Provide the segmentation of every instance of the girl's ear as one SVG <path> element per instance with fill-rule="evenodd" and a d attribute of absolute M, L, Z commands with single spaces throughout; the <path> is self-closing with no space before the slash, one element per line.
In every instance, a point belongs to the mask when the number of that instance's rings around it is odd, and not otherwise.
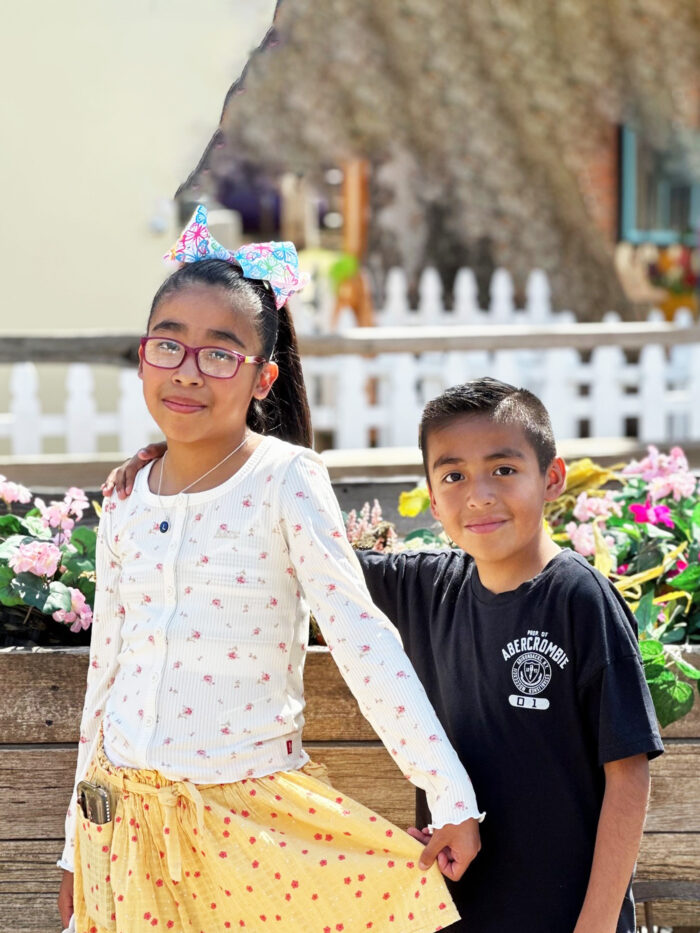
<path fill-rule="evenodd" d="M 139 345 L 138 352 L 138 366 L 137 373 L 139 378 L 143 380 L 143 348 Z"/>
<path fill-rule="evenodd" d="M 259 373 L 253 392 L 253 397 L 260 400 L 264 399 L 269 393 L 279 374 L 279 369 L 277 363 L 268 361 L 264 364 Z"/>
<path fill-rule="evenodd" d="M 545 488 L 545 501 L 553 501 L 559 497 L 564 491 L 566 484 L 566 466 L 564 460 L 560 457 L 556 457 L 547 469 L 545 476 L 546 483 Z"/>

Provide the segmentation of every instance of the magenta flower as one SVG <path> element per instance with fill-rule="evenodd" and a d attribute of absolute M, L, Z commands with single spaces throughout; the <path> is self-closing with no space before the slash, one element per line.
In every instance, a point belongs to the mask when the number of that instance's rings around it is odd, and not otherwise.
<path fill-rule="evenodd" d="M 634 518 L 637 523 L 662 524 L 670 528 L 675 527 L 675 523 L 671 517 L 669 507 L 664 505 L 651 505 L 649 498 L 644 505 L 638 504 L 633 504 L 628 507 Z"/>
<path fill-rule="evenodd" d="M 679 558 L 673 568 L 668 571 L 666 575 L 666 579 L 671 579 L 686 570 L 688 566 L 687 562 Z"/>

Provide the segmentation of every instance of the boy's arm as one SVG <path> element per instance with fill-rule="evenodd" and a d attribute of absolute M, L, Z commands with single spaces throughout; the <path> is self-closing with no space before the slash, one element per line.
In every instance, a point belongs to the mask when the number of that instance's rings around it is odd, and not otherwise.
<path fill-rule="evenodd" d="M 359 562 L 372 600 L 377 607 L 398 627 L 401 620 L 398 610 L 399 589 L 403 572 L 403 560 L 398 555 L 370 550 L 356 550 L 355 554 Z"/>
<path fill-rule="evenodd" d="M 648 801 L 650 780 L 647 754 L 640 754 L 606 763 L 604 767 L 606 784 L 598 825 L 592 865 L 586 894 L 574 933 L 615 933 L 623 901 L 637 858 Z"/>

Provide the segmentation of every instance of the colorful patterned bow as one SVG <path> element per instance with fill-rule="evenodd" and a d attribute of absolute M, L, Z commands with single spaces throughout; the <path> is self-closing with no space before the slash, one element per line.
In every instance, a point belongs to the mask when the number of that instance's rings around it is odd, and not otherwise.
<path fill-rule="evenodd" d="M 176 243 L 164 256 L 164 260 L 183 264 L 214 258 L 223 260 L 240 266 L 246 278 L 266 280 L 273 289 L 276 307 L 281 308 L 292 294 L 300 291 L 309 282 L 309 277 L 299 273 L 297 252 L 294 244 L 288 241 L 247 244 L 234 251 L 230 251 L 217 242 L 210 233 L 207 226 L 207 207 L 199 205 Z"/>

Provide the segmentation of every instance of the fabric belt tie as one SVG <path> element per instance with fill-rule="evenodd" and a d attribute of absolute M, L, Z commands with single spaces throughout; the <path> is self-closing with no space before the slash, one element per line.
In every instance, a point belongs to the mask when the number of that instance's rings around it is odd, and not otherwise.
<path fill-rule="evenodd" d="M 127 793 L 156 797 L 160 805 L 164 828 L 164 844 L 170 877 L 173 882 L 180 883 L 182 876 L 182 865 L 180 831 L 177 809 L 180 798 L 189 799 L 195 807 L 196 823 L 200 837 L 204 830 L 204 802 L 196 785 L 189 781 L 177 781 L 166 786 L 160 787 L 138 782 L 124 776 L 111 774 L 100 768 L 107 780 Z"/>
<path fill-rule="evenodd" d="M 156 796 L 160 805 L 164 826 L 164 841 L 171 881 L 180 882 L 182 875 L 182 865 L 180 831 L 177 809 L 180 798 L 187 798 L 194 804 L 198 831 L 201 837 L 204 827 L 204 804 L 200 793 L 194 784 L 188 781 L 179 781 L 164 787 L 156 788 L 151 785 L 143 784 L 124 778 L 123 783 L 124 790 L 128 793 Z"/>

